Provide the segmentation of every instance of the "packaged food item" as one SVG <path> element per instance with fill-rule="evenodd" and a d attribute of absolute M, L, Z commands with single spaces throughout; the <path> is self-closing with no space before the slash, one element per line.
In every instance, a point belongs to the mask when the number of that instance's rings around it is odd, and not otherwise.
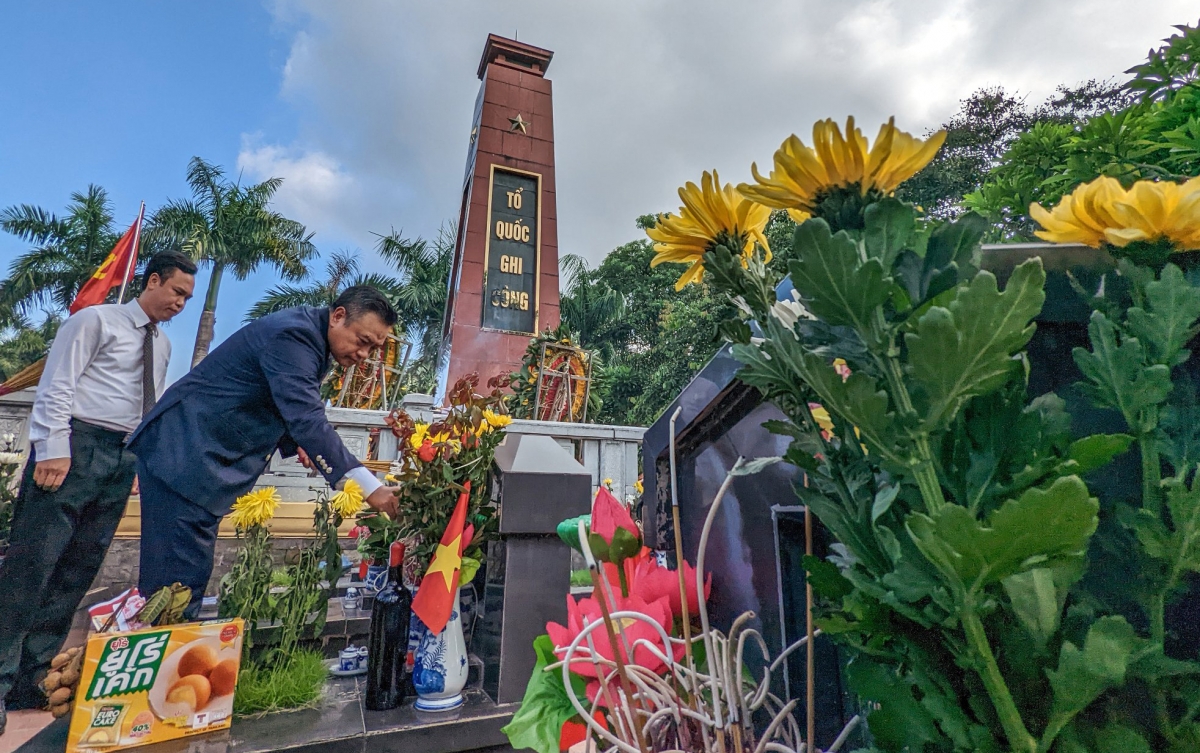
<path fill-rule="evenodd" d="M 188 624 L 91 636 L 88 640 L 68 734 L 66 753 L 103 753 L 229 728 L 232 716 L 233 701 L 241 655 L 244 627 L 241 618 L 227 621 Z"/>

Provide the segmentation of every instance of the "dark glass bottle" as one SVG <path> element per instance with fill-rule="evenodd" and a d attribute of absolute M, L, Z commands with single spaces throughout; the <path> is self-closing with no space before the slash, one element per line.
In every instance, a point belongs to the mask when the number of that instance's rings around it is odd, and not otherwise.
<path fill-rule="evenodd" d="M 395 541 L 390 548 L 388 581 L 376 595 L 372 612 L 369 638 L 367 684 L 365 707 L 369 710 L 384 710 L 398 707 L 405 697 L 406 654 L 408 643 L 412 596 L 403 583 L 404 544 Z"/>

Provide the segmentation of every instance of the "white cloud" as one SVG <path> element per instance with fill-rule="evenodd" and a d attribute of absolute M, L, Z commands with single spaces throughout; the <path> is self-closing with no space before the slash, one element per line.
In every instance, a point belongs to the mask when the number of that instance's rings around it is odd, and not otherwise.
<path fill-rule="evenodd" d="M 960 99 L 982 85 L 1000 84 L 1039 100 L 1060 84 L 1116 76 L 1139 60 L 1176 23 L 1195 21 L 1194 4 L 1180 0 L 1133 3 L 1126 0 L 1008 0 L 1002 3 L 912 0 L 745 0 L 737 4 L 710 0 L 613 0 L 607 3 L 569 3 L 535 0 L 410 3 L 376 0 L 332 4 L 318 0 L 276 0 L 272 8 L 278 27 L 291 36 L 290 56 L 282 70 L 281 95 L 299 115 L 294 142 L 280 147 L 268 133 L 244 146 L 238 163 L 259 177 L 278 174 L 287 179 L 279 200 L 299 219 L 328 236 L 317 241 L 370 246 L 370 233 L 396 227 L 426 235 L 457 213 L 471 114 L 479 84 L 474 75 L 487 32 L 512 36 L 556 51 L 547 76 L 554 81 L 560 249 L 597 261 L 615 245 L 638 236 L 632 220 L 640 214 L 674 208 L 676 187 L 715 166 L 731 182 L 748 178 L 750 161 L 766 162 L 785 136 L 795 131 L 805 138 L 814 119 L 853 115 L 869 134 L 892 113 L 904 130 L 920 132 L 949 118 Z"/>

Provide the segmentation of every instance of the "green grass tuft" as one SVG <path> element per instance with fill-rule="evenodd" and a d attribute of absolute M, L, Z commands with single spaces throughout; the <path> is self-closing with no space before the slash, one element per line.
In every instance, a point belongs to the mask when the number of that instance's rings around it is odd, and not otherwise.
<path fill-rule="evenodd" d="M 245 664 L 239 675 L 234 704 L 234 713 L 242 716 L 313 707 L 320 701 L 323 687 L 328 675 L 328 670 L 321 652 L 300 649 L 285 663 L 274 666 L 264 666 L 257 663 Z"/>

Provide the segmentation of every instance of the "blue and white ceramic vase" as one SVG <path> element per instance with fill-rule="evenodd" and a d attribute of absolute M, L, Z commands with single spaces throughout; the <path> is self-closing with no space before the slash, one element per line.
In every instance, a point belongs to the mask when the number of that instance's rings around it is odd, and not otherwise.
<path fill-rule="evenodd" d="M 363 583 L 365 587 L 375 592 L 381 590 L 386 583 L 388 576 L 388 566 L 385 564 L 369 564 L 367 568 L 367 573 Z"/>
<path fill-rule="evenodd" d="M 460 609 L 455 607 L 447 624 L 440 634 L 435 635 L 423 624 L 415 613 L 411 617 L 411 624 L 416 635 L 410 636 L 410 642 L 416 639 L 412 679 L 417 696 L 415 708 L 421 711 L 443 711 L 457 708 L 463 704 L 463 692 L 468 676 L 468 660 L 461 618 Z"/>

